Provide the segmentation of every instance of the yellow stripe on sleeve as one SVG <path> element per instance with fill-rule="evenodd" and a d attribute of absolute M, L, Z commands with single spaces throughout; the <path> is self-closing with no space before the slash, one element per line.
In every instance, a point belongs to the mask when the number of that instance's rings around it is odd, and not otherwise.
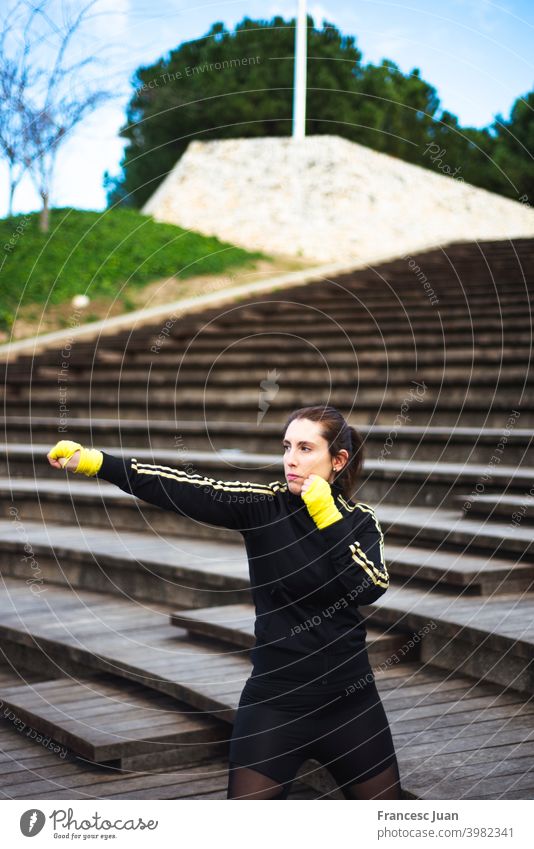
<path fill-rule="evenodd" d="M 234 493 L 239 492 L 251 492 L 262 494 L 274 495 L 274 489 L 269 485 L 265 485 L 254 483 L 237 481 L 229 481 L 217 480 L 198 474 L 191 475 L 182 470 L 166 466 L 143 463 L 138 462 L 135 458 L 132 458 L 132 466 L 137 473 L 142 474 L 155 476 L 175 480 L 181 483 L 199 484 L 210 487 L 215 490 L 221 490 Z"/>

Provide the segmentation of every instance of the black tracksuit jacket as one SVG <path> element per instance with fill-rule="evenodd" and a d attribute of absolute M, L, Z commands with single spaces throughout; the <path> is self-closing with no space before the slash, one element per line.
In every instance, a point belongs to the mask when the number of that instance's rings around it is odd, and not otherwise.
<path fill-rule="evenodd" d="M 365 503 L 347 500 L 336 482 L 331 485 L 332 494 L 343 518 L 323 529 L 318 529 L 301 496 L 290 493 L 287 482 L 275 481 L 267 484 L 239 481 L 222 481 L 163 465 L 155 465 L 103 452 L 103 463 L 96 477 L 109 481 L 140 499 L 202 522 L 235 530 L 242 534 L 248 555 L 251 589 L 256 611 L 255 632 L 256 646 L 270 646 L 305 654 L 321 650 L 337 656 L 359 655 L 359 668 L 369 668 L 365 644 L 366 628 L 358 606 L 375 602 L 390 585 L 384 558 L 383 535 L 373 509 Z"/>

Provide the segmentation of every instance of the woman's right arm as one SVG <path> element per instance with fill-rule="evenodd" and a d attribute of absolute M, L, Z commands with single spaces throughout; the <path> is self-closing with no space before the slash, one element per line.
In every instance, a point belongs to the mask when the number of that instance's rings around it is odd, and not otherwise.
<path fill-rule="evenodd" d="M 82 448 L 78 443 L 64 441 L 57 444 L 47 455 L 50 463 L 58 468 L 62 467 L 112 482 L 124 491 L 152 504 L 196 520 L 241 531 L 256 528 L 276 519 L 278 510 L 277 494 L 280 483 L 264 484 L 251 482 L 217 480 L 200 474 L 189 474 L 182 470 L 171 466 L 140 462 L 135 458 L 120 457 L 103 451 Z M 64 457 L 69 458 L 64 466 Z"/>

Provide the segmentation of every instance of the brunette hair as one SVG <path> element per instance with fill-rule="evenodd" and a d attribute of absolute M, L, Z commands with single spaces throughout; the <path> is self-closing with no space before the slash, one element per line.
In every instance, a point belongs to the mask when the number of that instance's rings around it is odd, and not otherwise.
<path fill-rule="evenodd" d="M 355 489 L 361 475 L 364 459 L 364 452 L 363 439 L 357 430 L 348 424 L 338 409 L 332 406 L 324 405 L 317 405 L 296 409 L 289 416 L 284 427 L 284 435 L 291 421 L 298 419 L 305 419 L 322 423 L 321 434 L 328 443 L 330 455 L 333 459 L 343 449 L 347 450 L 349 457 L 341 471 L 337 473 L 334 479 L 342 488 L 343 493 L 346 498 L 350 498 Z"/>

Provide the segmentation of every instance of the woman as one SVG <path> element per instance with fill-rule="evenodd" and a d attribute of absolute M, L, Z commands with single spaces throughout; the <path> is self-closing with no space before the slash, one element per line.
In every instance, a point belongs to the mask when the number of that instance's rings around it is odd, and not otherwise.
<path fill-rule="evenodd" d="M 248 554 L 252 594 L 256 610 L 253 668 L 241 695 L 230 742 L 228 799 L 285 799 L 301 763 L 312 757 L 328 767 L 347 799 L 401 799 L 401 791 L 397 760 L 388 721 L 374 681 L 365 643 L 366 629 L 358 606 L 372 603 L 387 590 L 390 581 L 384 561 L 382 532 L 371 506 L 349 500 L 364 463 L 361 437 L 335 407 L 319 405 L 297 409 L 288 418 L 283 431 L 284 470 L 286 480 L 264 484 L 236 481 L 220 481 L 170 467 L 125 459 L 66 440 L 60 441 L 47 455 L 51 465 L 107 480 L 141 499 L 209 524 L 241 531 Z"/>

